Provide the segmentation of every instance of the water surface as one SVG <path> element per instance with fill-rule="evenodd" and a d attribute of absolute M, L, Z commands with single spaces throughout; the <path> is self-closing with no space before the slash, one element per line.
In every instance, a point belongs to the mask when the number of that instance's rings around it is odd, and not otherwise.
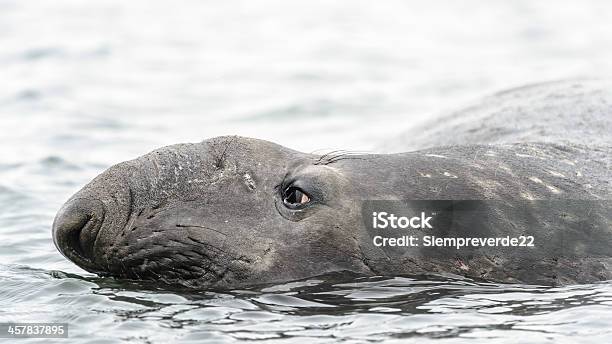
<path fill-rule="evenodd" d="M 322 276 L 304 281 L 223 292 L 170 290 L 154 285 L 97 278 L 64 259 L 53 247 L 50 228 L 55 213 L 67 198 L 106 167 L 167 144 L 198 141 L 217 135 L 236 134 L 267 139 L 304 151 L 340 149 L 371 151 L 410 125 L 473 101 L 485 94 L 526 83 L 585 76 L 603 77 L 612 75 L 612 3 L 605 1 L 368 1 L 364 0 L 322 1 L 67 1 L 0 0 L 0 273 L 0 322 L 68 321 L 72 343 L 122 343 L 223 342 L 264 339 L 279 342 L 492 342 L 607 342 L 612 336 L 612 283 L 555 288 L 494 284 L 437 276 L 410 276 L 394 278 L 361 278 L 343 275 Z"/>

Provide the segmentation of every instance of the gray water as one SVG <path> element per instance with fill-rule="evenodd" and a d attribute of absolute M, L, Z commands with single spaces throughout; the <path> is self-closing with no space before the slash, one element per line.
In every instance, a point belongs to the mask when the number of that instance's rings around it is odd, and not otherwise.
<path fill-rule="evenodd" d="M 55 212 L 67 198 L 106 167 L 167 144 L 198 141 L 211 136 L 234 134 L 264 138 L 303 151 L 342 149 L 371 151 L 412 124 L 464 105 L 494 91 L 531 82 L 587 76 L 612 76 L 612 3 L 608 1 L 348 1 L 48 1 L 0 0 L 0 322 L 69 322 L 70 343 L 115 343 L 230 342 L 242 340 L 269 340 L 273 342 L 493 342 L 609 342 L 612 337 L 612 283 L 551 288 L 523 285 L 501 285 L 437 276 L 409 276 L 394 278 L 364 278 L 337 274 L 289 283 L 222 292 L 160 289 L 158 285 L 101 278 L 83 271 L 62 257 L 54 247 L 49 232 Z"/>

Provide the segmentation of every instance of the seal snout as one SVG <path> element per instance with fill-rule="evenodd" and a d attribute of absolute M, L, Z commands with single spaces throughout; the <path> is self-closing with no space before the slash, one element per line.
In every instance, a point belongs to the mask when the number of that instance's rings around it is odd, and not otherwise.
<path fill-rule="evenodd" d="M 96 270 L 96 266 L 94 262 L 94 244 L 103 221 L 105 213 L 105 208 L 101 201 L 88 198 L 74 198 L 66 203 L 57 214 L 53 224 L 53 236 L 54 242 L 59 251 L 67 258 L 83 268 L 87 270 Z"/>

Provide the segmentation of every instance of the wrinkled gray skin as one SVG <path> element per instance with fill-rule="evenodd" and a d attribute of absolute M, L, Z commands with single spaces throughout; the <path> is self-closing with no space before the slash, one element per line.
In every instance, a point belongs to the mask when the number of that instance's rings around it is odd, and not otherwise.
<path fill-rule="evenodd" d="M 612 96 L 608 83 L 600 81 L 567 81 L 530 86 L 512 90 L 487 98 L 481 104 L 410 130 L 395 143 L 394 150 L 399 146 L 420 150 L 407 153 L 362 155 L 344 154 L 315 155 L 298 152 L 267 141 L 233 136 L 212 138 L 196 144 L 180 144 L 164 147 L 136 159 L 115 165 L 97 177 L 71 198 L 58 213 L 53 228 L 55 245 L 69 259 L 88 271 L 125 278 L 150 279 L 196 287 L 228 288 L 260 283 L 292 280 L 343 270 L 370 275 L 429 273 L 451 273 L 499 281 L 550 284 L 584 283 L 612 278 L 612 265 L 608 258 L 582 259 L 556 257 L 523 262 L 520 257 L 484 256 L 460 262 L 452 259 L 411 257 L 375 247 L 363 224 L 360 200 L 444 199 L 499 200 L 526 202 L 539 199 L 611 199 Z M 301 187 L 312 199 L 304 209 L 291 210 L 282 203 L 282 191 L 289 186 Z M 496 218 L 495 235 L 522 233 L 525 223 L 502 215 Z M 601 241 L 611 239 L 610 208 L 602 207 L 591 210 L 601 225 L 596 234 Z M 565 224 L 553 211 L 541 217 L 542 228 L 556 228 Z"/>

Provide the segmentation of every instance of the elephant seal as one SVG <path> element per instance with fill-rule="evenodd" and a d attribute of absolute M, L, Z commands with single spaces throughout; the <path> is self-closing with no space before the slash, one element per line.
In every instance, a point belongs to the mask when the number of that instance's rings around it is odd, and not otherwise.
<path fill-rule="evenodd" d="M 392 154 L 353 154 L 339 151 L 321 155 L 302 153 L 267 141 L 235 136 L 216 137 L 199 143 L 171 145 L 109 168 L 71 197 L 58 212 L 53 225 L 53 240 L 62 254 L 86 270 L 104 275 L 133 279 L 148 279 L 191 287 L 230 288 L 247 285 L 300 279 L 335 271 L 349 271 L 366 275 L 447 273 L 504 282 L 537 283 L 551 285 L 600 281 L 612 278 L 610 183 L 612 98 L 604 81 L 563 81 L 515 89 L 489 97 L 481 104 L 411 129 L 396 143 L 419 150 Z M 370 216 L 363 204 L 372 200 L 396 202 L 404 200 L 480 201 L 485 202 L 486 236 L 493 237 L 534 233 L 540 246 L 552 242 L 564 244 L 528 250 L 494 248 L 483 253 L 428 255 L 424 247 L 411 251 L 377 245 L 369 228 Z M 470 234 L 472 224 L 452 227 L 462 235 Z M 558 208 L 541 202 L 561 202 L 566 205 Z M 515 205 L 525 206 L 529 211 L 517 211 Z M 413 224 L 426 222 L 424 216 Z M 587 245 L 599 245 L 592 251 Z"/>

